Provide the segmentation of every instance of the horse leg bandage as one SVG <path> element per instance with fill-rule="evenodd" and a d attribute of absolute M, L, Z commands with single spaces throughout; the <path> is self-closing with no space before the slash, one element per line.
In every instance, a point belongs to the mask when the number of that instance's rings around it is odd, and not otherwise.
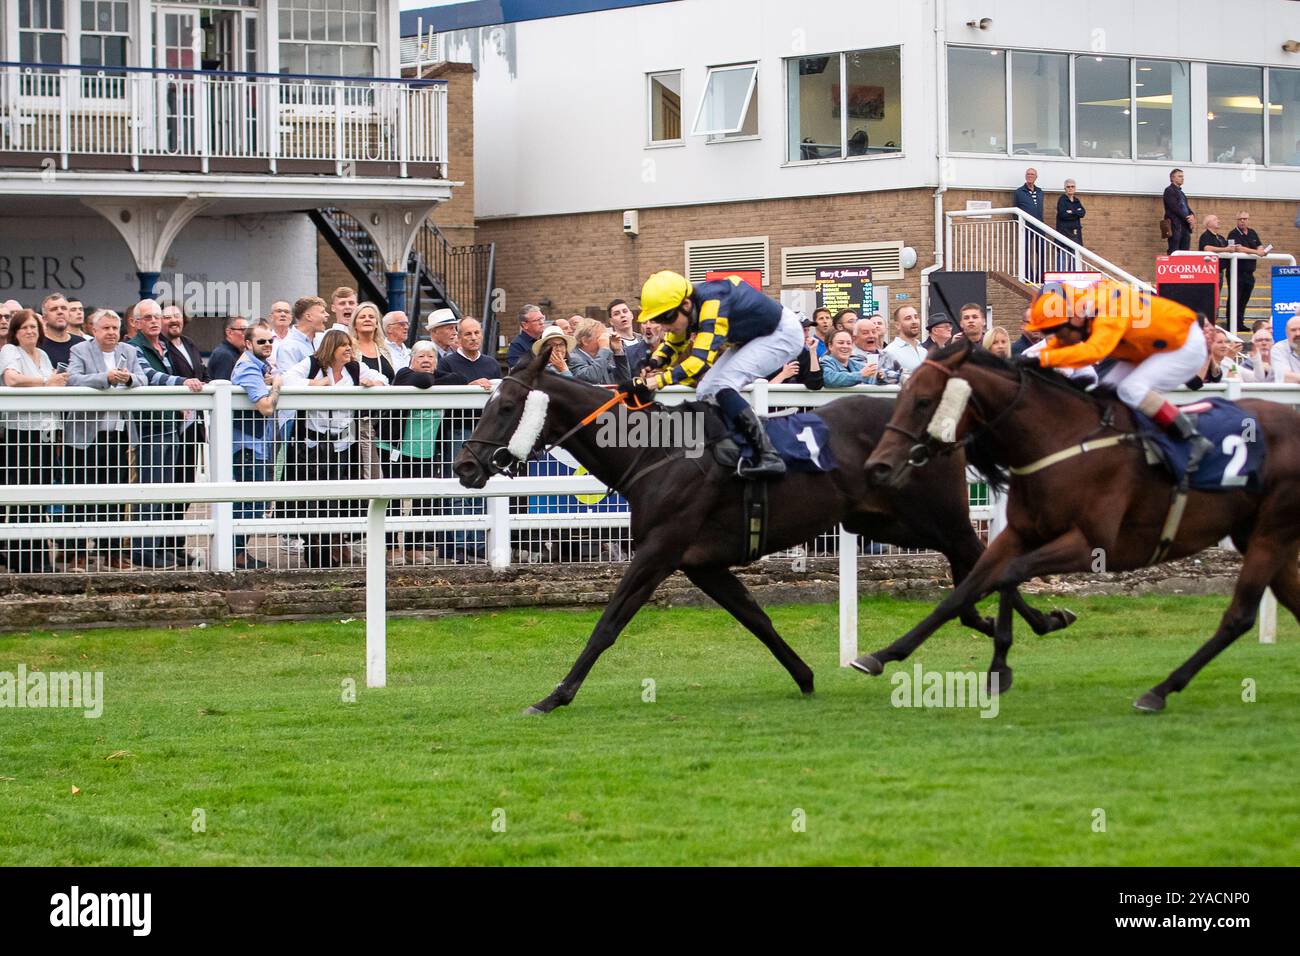
<path fill-rule="evenodd" d="M 545 423 L 549 399 L 549 395 L 539 390 L 532 390 L 528 393 L 520 420 L 506 448 L 516 459 L 523 460 L 527 459 L 541 434 Z"/>
<path fill-rule="evenodd" d="M 949 379 L 937 408 L 927 428 L 927 433 L 939 442 L 952 443 L 956 441 L 956 429 L 969 401 L 971 394 L 971 386 L 966 380 L 954 377 Z"/>

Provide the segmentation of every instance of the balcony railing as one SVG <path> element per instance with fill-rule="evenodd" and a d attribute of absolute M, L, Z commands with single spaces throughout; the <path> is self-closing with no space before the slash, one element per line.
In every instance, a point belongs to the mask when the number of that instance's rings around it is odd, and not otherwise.
<path fill-rule="evenodd" d="M 447 87 L 445 81 L 332 77 L 129 68 L 99 69 L 0 62 L 0 166 L 40 166 L 53 158 L 61 168 L 114 168 L 246 172 L 321 173 L 339 176 L 447 177 Z"/>

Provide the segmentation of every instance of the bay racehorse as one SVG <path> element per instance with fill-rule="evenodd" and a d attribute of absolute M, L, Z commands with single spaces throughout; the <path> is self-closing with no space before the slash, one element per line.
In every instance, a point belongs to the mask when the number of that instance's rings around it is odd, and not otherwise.
<path fill-rule="evenodd" d="M 492 475 L 513 472 L 532 452 L 558 443 L 600 481 L 623 494 L 629 504 L 634 555 L 578 659 L 559 687 L 527 711 L 541 714 L 570 703 L 599 655 L 608 648 L 663 580 L 677 569 L 754 634 L 787 670 L 803 693 L 813 693 L 813 672 L 787 644 L 731 568 L 748 562 L 741 481 L 706 454 L 691 458 L 682 447 L 611 447 L 591 424 L 594 415 L 611 401 L 611 392 L 546 370 L 548 351 L 534 360 L 502 381 L 455 460 L 453 469 L 463 485 L 481 489 Z M 829 427 L 832 455 L 841 467 L 822 473 L 791 472 L 769 484 L 769 518 L 763 554 L 789 549 L 841 524 L 852 532 L 902 547 L 941 551 L 948 559 L 955 582 L 964 579 L 983 549 L 970 523 L 965 466 L 959 454 L 939 463 L 921 480 L 900 489 L 870 489 L 862 464 L 882 433 L 893 404 L 888 400 L 857 395 L 836 400 L 817 410 Z M 1009 601 L 1038 634 L 1068 626 L 1075 618 L 1069 611 L 1038 612 L 1013 593 Z M 994 626 L 971 605 L 960 610 L 963 623 L 991 635 Z M 664 411 L 654 403 L 647 409 L 628 411 L 628 417 Z"/>
<path fill-rule="evenodd" d="M 1214 636 L 1163 681 L 1135 700 L 1135 707 L 1148 713 L 1164 709 L 1168 693 L 1182 690 L 1203 666 L 1252 626 L 1264 588 L 1271 587 L 1279 602 L 1300 619 L 1300 426 L 1292 408 L 1267 401 L 1240 401 L 1241 410 L 1255 419 L 1267 449 L 1258 490 L 1190 491 L 1176 534 L 1171 534 L 1174 484 L 1166 472 L 1150 464 L 1134 435 L 1134 415 L 1111 395 L 1082 392 L 1055 372 L 1015 365 L 962 341 L 931 356 L 912 376 L 896 404 L 886 433 L 866 462 L 868 477 L 878 488 L 899 486 L 925 473 L 918 467 L 940 447 L 954 448 L 964 442 L 968 460 L 995 485 L 1009 485 L 1006 529 L 994 538 L 969 575 L 923 621 L 888 647 L 859 658 L 853 665 L 868 674 L 880 674 L 885 664 L 905 658 L 943 623 L 985 595 L 1013 588 L 1037 576 L 1096 570 L 1101 558 L 1107 571 L 1126 571 L 1195 554 L 1229 537 L 1244 558 L 1232 597 Z M 1010 686 L 1011 671 L 1005 660 L 1012 640 L 1010 612 L 999 610 L 990 671 L 1002 691 Z M 959 413 L 948 407 L 936 417 L 954 379 L 969 383 L 969 399 Z M 935 417 L 955 423 L 944 441 L 934 438 L 930 424 Z"/>

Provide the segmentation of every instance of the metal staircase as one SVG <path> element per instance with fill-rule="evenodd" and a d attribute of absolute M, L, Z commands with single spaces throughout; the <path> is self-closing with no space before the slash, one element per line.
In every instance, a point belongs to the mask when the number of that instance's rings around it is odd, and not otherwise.
<path fill-rule="evenodd" d="M 482 320 L 485 350 L 494 355 L 499 333 L 495 312 L 495 249 L 492 243 L 458 246 L 451 244 L 435 224 L 425 221 L 416 237 L 407 265 L 406 310 L 412 317 L 412 336 L 421 328 L 416 318 L 436 309 L 449 308 L 459 317 L 470 315 Z M 369 234 L 357 219 L 337 208 L 327 207 L 310 211 L 309 215 L 324 239 L 354 277 L 360 300 L 374 302 L 383 309 L 388 309 L 385 264 Z"/>

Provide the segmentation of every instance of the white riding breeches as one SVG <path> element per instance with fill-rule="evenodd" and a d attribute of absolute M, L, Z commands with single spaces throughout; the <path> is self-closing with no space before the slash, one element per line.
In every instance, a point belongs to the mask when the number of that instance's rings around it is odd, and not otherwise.
<path fill-rule="evenodd" d="M 1150 390 L 1162 394 L 1179 387 L 1197 375 L 1207 356 L 1207 348 L 1201 328 L 1194 326 L 1189 330 L 1187 341 L 1175 350 L 1154 354 L 1140 363 L 1119 361 L 1103 375 L 1102 383 L 1116 388 L 1119 399 L 1131 409 L 1135 409 Z"/>
<path fill-rule="evenodd" d="M 724 388 L 740 390 L 758 378 L 774 373 L 787 363 L 796 360 L 804 347 L 804 333 L 798 317 L 788 308 L 783 308 L 781 319 L 776 329 L 767 335 L 749 341 L 737 347 L 726 349 L 697 383 L 697 398 L 703 400 L 711 398 Z"/>

